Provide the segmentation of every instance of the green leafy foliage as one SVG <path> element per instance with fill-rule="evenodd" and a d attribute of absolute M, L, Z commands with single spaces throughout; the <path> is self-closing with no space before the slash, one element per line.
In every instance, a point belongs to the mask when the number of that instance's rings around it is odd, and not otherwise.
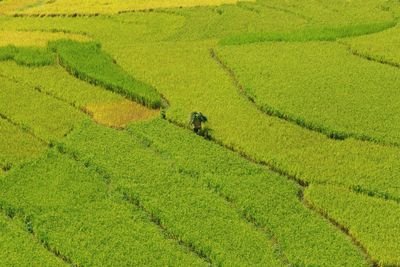
<path fill-rule="evenodd" d="M 29 217 L 29 225 L 30 229 L 40 241 L 76 266 L 163 266 L 167 265 L 188 266 L 206 266 L 203 261 L 180 246 L 177 241 L 166 238 L 158 228 L 143 211 L 123 200 L 119 194 L 107 186 L 107 182 L 103 176 L 68 157 L 55 152 L 51 150 L 47 155 L 11 172 L 0 184 L 0 204 L 2 209 L 15 214 L 15 220 L 25 220 Z"/>
<path fill-rule="evenodd" d="M 112 58 L 101 50 L 99 44 L 91 42 L 87 43 L 83 43 L 69 40 L 61 40 L 59 41 L 53 41 L 49 43 L 50 48 L 58 54 L 60 64 L 68 70 L 72 74 L 80 79 L 96 85 L 102 86 L 117 93 L 124 95 L 140 103 L 153 108 L 158 108 L 161 104 L 161 98 L 153 87 L 137 80 L 133 78 L 122 70 L 119 66 L 114 63 Z"/>
<path fill-rule="evenodd" d="M 313 185 L 304 193 L 307 200 L 347 229 L 351 235 L 361 242 L 373 259 L 381 266 L 396 266 L 400 264 L 400 239 L 399 235 L 393 234 L 400 232 L 400 227 L 399 223 L 400 217 L 400 207 L 398 202 L 390 201 L 361 194 L 355 192 L 351 192 L 346 189 L 338 187 Z"/>

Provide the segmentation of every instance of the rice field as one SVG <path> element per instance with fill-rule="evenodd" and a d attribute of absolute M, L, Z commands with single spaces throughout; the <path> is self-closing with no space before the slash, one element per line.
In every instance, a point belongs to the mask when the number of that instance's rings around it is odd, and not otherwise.
<path fill-rule="evenodd" d="M 400 2 L 393 0 L 309 0 L 259 0 L 249 1 L 227 0 L 130 0 L 122 1 L 88 0 L 82 1 L 0 0 L 0 266 L 349 266 L 400 267 L 400 133 L 399 115 L 400 57 L 399 34 Z"/>

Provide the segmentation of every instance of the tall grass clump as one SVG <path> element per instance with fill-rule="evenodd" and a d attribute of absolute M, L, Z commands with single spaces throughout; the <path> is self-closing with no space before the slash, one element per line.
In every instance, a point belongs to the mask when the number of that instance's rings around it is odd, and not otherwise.
<path fill-rule="evenodd" d="M 154 87 L 137 80 L 133 78 L 119 67 L 110 56 L 102 51 L 100 45 L 94 42 L 83 43 L 70 40 L 61 40 L 50 42 L 49 46 L 51 50 L 57 53 L 59 62 L 69 72 L 78 78 L 93 84 L 101 86 L 107 89 L 126 96 L 135 101 L 152 108 L 159 108 L 161 105 L 161 97 L 156 91 Z"/>

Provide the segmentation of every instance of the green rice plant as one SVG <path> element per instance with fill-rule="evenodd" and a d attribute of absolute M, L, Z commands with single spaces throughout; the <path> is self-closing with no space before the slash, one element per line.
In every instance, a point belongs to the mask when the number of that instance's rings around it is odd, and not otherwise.
<path fill-rule="evenodd" d="M 34 48 L 22 48 L 22 47 L 17 49 L 17 53 L 15 54 L 14 59 L 15 60 L 17 64 L 31 66 L 40 66 L 53 65 L 55 62 L 55 54 L 54 54 L 50 52 L 46 49 Z"/>
<path fill-rule="evenodd" d="M 42 92 L 63 100 L 78 108 L 82 109 L 89 104 L 107 103 L 120 101 L 124 100 L 124 97 L 118 94 L 108 90 L 105 90 L 101 87 L 93 85 L 78 79 L 67 73 L 64 68 L 58 65 L 46 66 L 39 68 L 31 68 L 24 66 L 17 65 L 15 62 L 9 61 L 7 62 L 0 62 L 0 73 L 15 80 L 20 80 L 35 87 L 39 88 Z"/>
<path fill-rule="evenodd" d="M 311 24 L 318 25 L 342 26 L 347 25 L 357 25 L 389 21 L 393 20 L 393 16 L 392 11 L 395 5 L 385 7 L 388 1 L 384 0 L 355 0 L 351 1 L 343 0 L 334 1 L 326 0 L 310 0 L 306 2 L 299 0 L 284 1 L 280 0 L 257 0 L 257 5 L 278 9 L 289 13 L 293 13 L 306 18 Z"/>
<path fill-rule="evenodd" d="M 17 48 L 14 46 L 3 46 L 5 47 L 0 47 L 0 61 L 11 60 L 13 60 L 14 57 L 17 52 Z"/>
<path fill-rule="evenodd" d="M 86 118 L 85 114 L 65 103 L 50 96 L 35 90 L 35 85 L 28 85 L 22 82 L 15 82 L 1 75 L 0 84 L 0 110 L 0 114 L 4 115 L 22 128 L 41 139 L 47 142 L 59 139 L 69 132 L 76 125 Z"/>
<path fill-rule="evenodd" d="M 14 220 L 23 221 L 36 238 L 51 250 L 74 266 L 165 266 L 169 265 L 182 266 L 207 266 L 204 261 L 183 247 L 179 245 L 178 241 L 163 235 L 162 230 L 152 222 L 147 214 L 137 207 L 128 203 L 107 184 L 107 178 L 77 162 L 73 159 L 51 150 L 47 155 L 40 158 L 10 172 L 0 183 L 0 205 L 1 209 L 14 216 Z"/>
<path fill-rule="evenodd" d="M 8 46 L 0 47 L 0 61 L 9 60 L 14 60 L 17 64 L 22 65 L 33 67 L 34 66 L 40 66 L 53 65 L 55 62 L 55 55 L 47 50 L 48 49 L 38 48 L 22 47 Z"/>
<path fill-rule="evenodd" d="M 298 196 L 301 189 L 295 183 L 264 168 L 245 160 L 236 154 L 210 142 L 196 136 L 186 130 L 176 127 L 160 119 L 151 122 L 135 123 L 128 128 L 129 133 L 134 137 L 149 145 L 149 148 L 159 153 L 161 157 L 173 162 L 180 171 L 189 174 L 209 188 L 225 198 L 230 199 L 245 217 L 259 226 L 270 230 L 283 254 L 292 265 L 297 266 L 311 265 L 316 266 L 333 265 L 342 266 L 361 266 L 365 263 L 359 253 L 337 229 L 331 226 L 304 206 Z"/>
<path fill-rule="evenodd" d="M 172 35 L 180 29 L 185 21 L 185 18 L 179 15 L 167 14 L 159 12 L 136 12 L 134 13 L 128 13 L 115 16 L 77 17 L 43 17 L 39 19 L 32 17 L 7 17 L 7 20 L 0 23 L 0 28 L 4 31 L 13 31 L 44 32 L 44 35 L 56 32 L 73 33 L 85 36 L 90 36 L 102 44 L 102 49 L 113 56 L 112 48 L 130 46 L 136 42 L 140 43 L 158 41 L 167 38 Z M 71 39 L 69 36 L 64 38 Z"/>
<path fill-rule="evenodd" d="M 232 36 L 248 33 L 266 32 L 275 31 L 289 31 L 303 27 L 308 24 L 303 18 L 281 11 L 257 6 L 258 10 L 253 10 L 255 3 L 241 3 L 237 5 L 226 5 L 212 8 L 208 7 L 202 7 L 174 10 L 166 10 L 167 14 L 183 16 L 185 20 L 181 28 L 178 29 L 176 33 L 166 39 L 173 41 L 188 40 L 201 40 L 213 38 L 225 38 Z"/>
<path fill-rule="evenodd" d="M 390 21 L 386 22 L 381 22 L 375 23 L 354 25 L 334 26 L 311 26 L 301 29 L 288 32 L 268 32 L 246 33 L 239 35 L 234 35 L 221 39 L 219 43 L 222 45 L 238 45 L 262 42 L 296 42 L 319 41 L 334 41 L 338 39 L 343 38 L 364 35 L 383 31 L 396 25 L 396 21 Z"/>
<path fill-rule="evenodd" d="M 147 0 L 125 1 L 117 0 L 109 3 L 107 0 L 58 0 L 55 2 L 41 2 L 34 4 L 24 6 L 24 10 L 22 11 L 9 9 L 8 14 L 21 14 L 60 15 L 66 14 L 74 16 L 80 15 L 117 14 L 123 12 L 127 12 L 148 10 L 152 11 L 154 9 L 164 8 L 202 6 L 216 6 L 226 4 L 234 4 L 241 0 Z"/>
<path fill-rule="evenodd" d="M 44 266 L 48 267 L 61 266 L 69 266 L 46 249 L 45 247 L 36 240 L 35 237 L 26 231 L 24 225 L 9 218 L 2 214 L 0 214 L 0 264 L 3 266 L 19 266 L 23 267 L 36 266 Z"/>
<path fill-rule="evenodd" d="M 306 128 L 324 133 L 328 136 L 341 139 L 351 137 L 390 144 L 400 145 L 400 108 L 397 104 L 400 100 L 397 93 L 400 83 L 400 72 L 396 69 L 357 57 L 348 52 L 345 47 L 337 44 L 316 42 L 304 44 L 279 44 L 275 43 L 229 47 L 224 47 L 217 50 L 218 57 L 233 71 L 243 88 L 245 94 L 254 101 L 256 105 L 267 113 L 290 121 Z"/>
<path fill-rule="evenodd" d="M 154 108 L 160 107 L 161 103 L 161 98 L 153 87 L 137 80 L 136 80 L 122 70 L 119 66 L 114 63 L 112 57 L 101 51 L 99 43 L 84 43 L 68 40 L 57 41 L 49 42 L 49 47 L 58 54 L 58 60 L 61 65 L 66 68 L 68 72 L 80 79 L 96 85 L 99 85 L 115 92 L 126 96 L 144 105 Z"/>
<path fill-rule="evenodd" d="M 381 63 L 386 64 L 400 68 L 400 53 L 398 44 L 400 40 L 400 25 L 382 32 L 366 36 L 362 36 L 355 38 L 349 38 L 341 41 L 347 45 L 352 53 L 363 58 Z"/>
<path fill-rule="evenodd" d="M 88 123 L 72 133 L 58 145 L 59 150 L 71 155 L 87 165 L 106 173 L 112 186 L 123 192 L 127 199 L 141 206 L 166 230 L 168 235 L 173 236 L 188 246 L 199 255 L 209 260 L 211 264 L 231 266 L 279 266 L 283 264 L 274 252 L 273 243 L 269 238 L 268 234 L 246 221 L 239 212 L 232 208 L 232 204 L 211 191 L 196 178 L 196 173 L 186 171 L 144 145 L 141 140 L 134 138 L 128 133 Z"/>
<path fill-rule="evenodd" d="M 395 146 L 384 146 L 351 138 L 341 141 L 335 140 L 315 131 L 311 131 L 293 123 L 263 113 L 241 93 L 228 73 L 210 55 L 209 48 L 215 44 L 211 42 L 191 42 L 187 43 L 164 43 L 140 45 L 115 52 L 115 56 L 121 66 L 141 79 L 155 85 L 158 89 L 169 101 L 170 106 L 166 113 L 166 118 L 186 127 L 188 114 L 194 110 L 200 110 L 207 115 L 214 139 L 225 146 L 292 176 L 305 183 L 326 182 L 354 187 L 359 186 L 366 190 L 391 197 L 400 197 L 399 183 L 400 157 L 400 149 Z M 135 61 L 128 60 L 135 57 Z"/>
<path fill-rule="evenodd" d="M 4 170 L 8 170 L 13 166 L 27 160 L 38 156 L 45 150 L 46 146 L 39 140 L 30 135 L 19 128 L 10 123 L 3 119 L 0 119 L 0 168 Z"/>
<path fill-rule="evenodd" d="M 341 225 L 358 241 L 362 244 L 373 259 L 379 266 L 398 266 L 400 263 L 400 238 L 396 233 L 400 233 L 400 227 L 399 223 L 400 217 L 400 207 L 398 202 L 390 201 L 350 191 L 345 188 L 330 186 L 311 185 L 305 192 L 305 197 L 311 204 Z"/>

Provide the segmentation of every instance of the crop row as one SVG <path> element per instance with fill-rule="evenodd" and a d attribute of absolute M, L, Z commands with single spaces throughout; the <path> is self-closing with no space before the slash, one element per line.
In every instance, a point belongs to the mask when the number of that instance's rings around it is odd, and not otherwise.
<path fill-rule="evenodd" d="M 55 54 L 51 53 L 49 50 L 42 48 L 18 47 L 18 48 L 12 45 L 0 47 L 0 61 L 10 60 L 14 60 L 17 64 L 29 66 L 42 66 L 51 65 L 55 63 Z"/>
<path fill-rule="evenodd" d="M 400 144 L 398 106 L 399 100 L 396 93 L 400 84 L 400 72 L 396 69 L 362 59 L 351 54 L 341 45 L 329 43 L 315 43 L 302 44 L 279 44 L 273 43 L 219 48 L 217 53 L 227 66 L 232 69 L 247 95 L 254 100 L 257 106 L 268 113 L 294 122 L 304 127 L 317 130 L 329 136 L 335 136 L 343 138 L 352 137 L 392 144 Z"/>
<path fill-rule="evenodd" d="M 48 42 L 51 40 L 65 39 L 69 39 L 79 41 L 87 41 L 90 39 L 86 36 L 81 34 L 73 34 L 61 31 L 54 30 L 45 32 L 46 31 L 31 31 L 11 30 L 7 30 L 8 27 L 4 27 L 5 30 L 0 30 L 0 46 L 4 46 L 13 45 L 17 47 L 46 47 Z"/>
<path fill-rule="evenodd" d="M 277 266 L 281 265 L 274 253 L 273 245 L 267 234 L 259 230 L 252 224 L 247 222 L 238 211 L 232 208 L 231 204 L 202 185 L 200 181 L 171 161 L 165 159 L 125 132 L 118 131 L 89 123 L 82 128 L 70 134 L 58 148 L 76 156 L 79 160 L 108 174 L 112 186 L 123 192 L 128 198 L 141 204 L 159 223 L 171 235 L 192 247 L 197 254 L 202 255 L 215 265 L 232 266 L 248 265 L 263 266 Z"/>
<path fill-rule="evenodd" d="M 124 100 L 122 96 L 115 93 L 93 85 L 75 78 L 67 73 L 63 68 L 57 65 L 46 66 L 39 68 L 30 68 L 18 65 L 11 61 L 9 62 L 0 62 L 0 71 L 3 75 L 18 81 L 22 81 L 34 88 L 39 88 L 43 93 L 51 95 L 57 98 L 62 99 L 66 102 L 78 108 L 83 109 L 89 104 L 95 104 L 117 102 Z"/>
<path fill-rule="evenodd" d="M 42 246 L 25 228 L 24 223 L 17 223 L 3 214 L 0 214 L 0 264 L 3 266 L 22 266 L 20 267 L 37 266 L 49 267 L 58 266 L 67 266 L 63 261 L 53 255 Z"/>
<path fill-rule="evenodd" d="M 119 67 L 115 64 L 110 56 L 101 51 L 97 43 L 87 43 L 68 40 L 62 40 L 60 41 L 53 41 L 49 43 L 50 49 L 46 48 L 16 47 L 12 45 L 0 47 L 0 61 L 13 60 L 19 65 L 32 66 L 43 66 L 55 64 L 57 55 L 58 63 L 65 68 L 76 77 L 84 81 L 101 86 L 114 92 L 125 96 L 141 104 L 154 108 L 160 107 L 161 103 L 161 99 L 159 95 L 153 87 L 134 79 L 127 74 Z"/>
<path fill-rule="evenodd" d="M 390 1 L 382 0 L 366 0 L 362 1 L 358 0 L 352 1 L 340 0 L 336 1 L 322 0 L 311 0 L 306 3 L 300 0 L 287 1 L 277 0 L 258 0 L 255 5 L 271 7 L 273 8 L 282 10 L 289 13 L 296 14 L 305 18 L 313 25 L 338 26 L 351 25 L 364 25 L 362 24 L 385 22 L 393 20 L 393 15 L 392 11 L 396 9 L 397 4 Z"/>
<path fill-rule="evenodd" d="M 400 231 L 399 219 L 400 221 L 400 208 L 399 203 L 392 201 L 388 201 L 349 191 L 343 188 L 331 186 L 322 186 L 312 185 L 305 191 L 305 197 L 308 201 L 348 230 L 351 235 L 361 242 L 367 251 L 379 266 L 400 266 L 400 238 L 398 234 Z"/>
<path fill-rule="evenodd" d="M 18 14 L 48 14 L 53 16 L 59 14 L 70 14 L 75 15 L 82 14 L 86 15 L 93 14 L 114 14 L 125 11 L 146 10 L 152 10 L 156 8 L 186 7 L 197 6 L 203 6 L 229 4 L 234 4 L 238 2 L 238 0 L 167 0 L 169 1 L 161 0 L 149 0 L 125 1 L 117 0 L 111 3 L 106 0 L 59 0 L 54 3 L 45 3 L 42 5 L 38 5 L 21 12 L 17 9 L 11 11 Z"/>
<path fill-rule="evenodd" d="M 6 120 L 0 117 L 0 168 L 4 170 L 8 170 L 14 165 L 20 163 L 25 160 L 32 158 L 38 155 L 44 151 L 45 147 L 41 141 L 26 133 Z"/>
<path fill-rule="evenodd" d="M 105 88 L 128 97 L 137 102 L 153 108 L 158 108 L 161 104 L 161 99 L 155 88 L 151 86 L 134 79 L 122 70 L 119 66 L 115 64 L 110 56 L 101 51 L 99 44 L 91 42 L 83 43 L 70 40 L 54 41 L 49 43 L 50 48 L 57 53 L 59 63 L 64 67 L 73 75 L 80 79 L 96 85 L 99 85 Z"/>
<path fill-rule="evenodd" d="M 123 200 L 121 195 L 113 193 L 112 189 L 103 176 L 68 157 L 51 150 L 47 155 L 10 172 L 3 180 L 0 185 L 0 198 L 1 208 L 19 220 L 23 220 L 27 224 L 29 231 L 34 233 L 38 240 L 55 253 L 75 266 L 162 266 L 174 264 L 185 266 L 205 266 L 203 261 L 189 252 L 174 240 L 165 238 L 164 234 L 158 226 L 151 222 L 147 215 L 139 209 Z"/>
<path fill-rule="evenodd" d="M 209 258 L 212 263 L 226 265 L 255 265 L 276 262 L 272 257 L 275 253 L 285 263 L 284 257 L 292 264 L 311 264 L 322 265 L 336 261 L 339 267 L 344 265 L 359 266 L 366 264 L 359 252 L 338 230 L 305 208 L 298 199 L 299 188 L 287 180 L 248 162 L 233 153 L 158 119 L 151 122 L 132 125 L 128 133 L 105 128 L 90 124 L 68 136 L 60 147 L 84 161 L 109 173 L 116 186 L 132 198 L 140 202 L 168 229 L 177 237 L 187 243 L 193 244 L 195 250 Z M 271 235 L 277 241 L 276 250 L 272 249 L 267 237 Z M 264 232 L 264 228 L 272 233 Z"/>
<path fill-rule="evenodd" d="M 362 36 L 357 38 L 350 38 L 341 41 L 349 46 L 351 51 L 356 54 L 368 59 L 398 67 L 400 67 L 400 53 L 398 48 L 398 44 L 400 40 L 400 25 L 386 31 L 366 36 Z"/>
<path fill-rule="evenodd" d="M 38 138 L 46 140 L 48 142 L 62 137 L 66 134 L 77 124 L 85 118 L 85 114 L 73 108 L 67 104 L 35 90 L 34 87 L 26 84 L 22 81 L 16 82 L 2 76 L 0 80 L 0 99 L 3 99 L 0 103 L 0 113 L 11 119 L 16 124 L 37 136 Z"/>
<path fill-rule="evenodd" d="M 167 118 L 187 126 L 188 115 L 193 111 L 200 111 L 209 118 L 209 126 L 212 130 L 213 137 L 224 144 L 258 161 L 267 163 L 305 182 L 327 182 L 344 185 L 348 187 L 358 187 L 390 197 L 400 197 L 399 187 L 400 152 L 398 147 L 384 146 L 356 140 L 350 138 L 343 141 L 339 141 L 331 139 L 322 134 L 305 129 L 299 126 L 261 112 L 244 97 L 240 94 L 229 76 L 210 56 L 208 43 L 167 43 L 139 45 L 114 51 L 115 56 L 122 67 L 140 79 L 155 85 L 158 89 L 170 102 L 170 107 L 166 114 Z M 133 62 L 130 58 L 136 58 Z"/>
<path fill-rule="evenodd" d="M 246 33 L 239 35 L 235 35 L 224 38 L 220 40 L 220 45 L 239 45 L 262 42 L 295 42 L 318 41 L 333 41 L 342 38 L 358 36 L 379 32 L 397 25 L 395 21 L 389 21 L 387 22 L 383 22 L 354 25 L 336 26 L 310 26 L 289 32 L 268 32 Z"/>

